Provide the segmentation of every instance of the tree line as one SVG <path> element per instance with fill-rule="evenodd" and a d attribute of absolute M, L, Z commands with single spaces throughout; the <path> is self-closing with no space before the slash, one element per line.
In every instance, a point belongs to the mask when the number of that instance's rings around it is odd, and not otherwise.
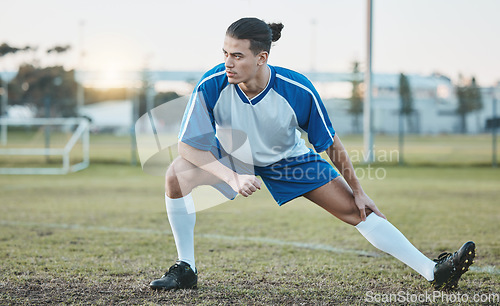
<path fill-rule="evenodd" d="M 480 111 L 483 107 L 481 92 L 474 76 L 469 80 L 465 79 L 462 75 L 459 75 L 459 82 L 455 86 L 455 91 L 457 98 L 457 107 L 454 111 L 460 119 L 460 133 L 467 133 L 467 122 L 466 118 L 469 113 Z M 361 132 L 361 123 L 360 118 L 363 113 L 364 90 L 362 77 L 359 62 L 354 62 L 352 65 L 351 79 L 352 89 L 350 98 L 348 99 L 350 104 L 349 108 L 349 112 L 353 117 L 353 130 L 358 133 Z M 400 104 L 399 107 L 399 123 L 400 135 L 403 128 L 404 130 L 404 125 L 403 121 L 406 120 L 408 125 L 412 131 L 415 131 L 414 115 L 416 111 L 414 105 L 413 93 L 407 76 L 403 73 L 399 74 L 398 91 Z"/>
<path fill-rule="evenodd" d="M 67 70 L 62 66 L 42 67 L 35 61 L 32 63 L 25 63 L 20 65 L 14 78 L 8 82 L 0 78 L 0 87 L 3 93 L 2 100 L 8 95 L 8 105 L 29 105 L 36 109 L 36 117 L 71 117 L 78 116 L 77 109 L 77 98 L 78 84 L 75 70 Z M 103 101 L 128 99 L 130 93 L 126 87 L 120 88 L 83 88 L 85 104 L 90 104 Z M 146 86 L 135 93 L 139 106 L 139 116 L 147 111 L 147 107 L 151 106 L 155 107 L 180 96 L 174 92 L 163 92 L 155 93 L 150 102 L 146 101 L 150 98 L 146 94 Z M 0 62 L 9 56 L 24 52 L 35 52 L 38 48 L 33 46 L 15 47 L 3 42 L 0 46 Z M 57 45 L 45 50 L 45 53 L 57 56 L 71 50 L 71 45 Z M 6 113 L 5 103 L 0 103 L 0 116 Z"/>

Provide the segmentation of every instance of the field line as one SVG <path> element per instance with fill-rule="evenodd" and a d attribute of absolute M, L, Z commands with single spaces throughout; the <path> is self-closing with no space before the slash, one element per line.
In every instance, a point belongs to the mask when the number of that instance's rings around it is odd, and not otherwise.
<path fill-rule="evenodd" d="M 246 241 L 256 242 L 266 244 L 282 246 L 290 246 L 299 248 L 316 250 L 327 251 L 337 253 L 342 253 L 358 255 L 360 256 L 377 257 L 384 256 L 380 253 L 370 252 L 360 250 L 346 249 L 334 247 L 329 245 L 308 243 L 300 242 L 286 241 L 278 239 L 268 238 L 263 237 L 229 236 L 225 235 L 203 234 L 196 234 L 197 237 L 201 236 L 205 238 L 225 240 Z"/>
<path fill-rule="evenodd" d="M 289 246 L 298 248 L 315 250 L 346 254 L 351 254 L 361 256 L 376 257 L 385 256 L 385 254 L 358 250 L 339 248 L 328 245 L 288 241 L 277 239 L 262 237 L 233 236 L 214 234 L 210 234 L 196 233 L 196 237 L 211 239 L 231 241 L 248 241 L 271 245 L 284 246 Z M 109 232 L 156 234 L 173 234 L 168 230 L 143 229 L 137 228 L 116 227 L 100 226 L 88 226 L 76 224 L 47 223 L 25 222 L 4 220 L 0 220 L 0 226 L 7 226 L 39 227 L 48 228 L 78 230 L 91 230 Z M 493 266 L 471 266 L 470 270 L 474 272 L 500 275 L 500 270 Z"/>
<path fill-rule="evenodd" d="M 297 248 L 308 249 L 338 253 L 352 254 L 361 256 L 376 257 L 384 256 L 384 254 L 359 250 L 347 249 L 330 246 L 330 245 L 288 241 L 278 239 L 262 237 L 236 236 L 202 233 L 196 233 L 196 238 L 201 238 L 221 240 L 232 241 L 245 241 L 254 242 L 271 245 L 296 247 Z M 88 226 L 76 224 L 52 223 L 43 223 L 18 221 L 0 220 L 0 225 L 5 226 L 37 227 L 58 229 L 81 230 L 90 230 L 110 232 L 138 233 L 149 234 L 163 234 L 172 235 L 171 231 L 167 230 L 144 229 L 136 228 L 97 226 Z"/>

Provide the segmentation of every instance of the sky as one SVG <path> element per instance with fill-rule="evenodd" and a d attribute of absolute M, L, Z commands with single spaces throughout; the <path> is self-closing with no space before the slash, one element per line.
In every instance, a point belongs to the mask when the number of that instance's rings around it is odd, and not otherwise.
<path fill-rule="evenodd" d="M 241 17 L 254 16 L 269 22 L 282 22 L 285 26 L 280 40 L 272 47 L 269 63 L 299 71 L 350 72 L 353 61 L 366 62 L 366 0 L 290 0 L 286 1 L 258 0 L 207 1 L 199 0 L 174 1 L 168 0 L 42 0 L 0 0 L 0 44 L 4 42 L 17 47 L 28 45 L 37 46 L 39 50 L 34 54 L 9 55 L 0 59 L 0 70 L 15 70 L 20 62 L 38 59 L 41 65 L 63 65 L 68 68 L 99 71 L 110 78 L 124 70 L 150 69 L 167 70 L 208 70 L 223 60 L 221 49 L 227 27 Z M 500 0 L 373 0 L 373 38 L 372 67 L 374 73 L 443 74 L 455 81 L 461 73 L 466 79 L 475 76 L 480 86 L 491 86 L 500 81 Z M 58 55 L 46 55 L 45 50 L 57 45 L 72 45 L 70 52 Z"/>

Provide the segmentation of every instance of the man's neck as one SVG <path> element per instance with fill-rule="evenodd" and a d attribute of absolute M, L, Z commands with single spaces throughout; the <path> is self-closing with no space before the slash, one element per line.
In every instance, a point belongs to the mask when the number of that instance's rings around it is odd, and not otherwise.
<path fill-rule="evenodd" d="M 266 87 L 269 81 L 270 75 L 270 69 L 267 65 L 262 66 L 259 72 L 255 78 L 248 82 L 238 84 L 238 85 L 248 98 L 251 99 L 256 96 L 263 91 Z"/>

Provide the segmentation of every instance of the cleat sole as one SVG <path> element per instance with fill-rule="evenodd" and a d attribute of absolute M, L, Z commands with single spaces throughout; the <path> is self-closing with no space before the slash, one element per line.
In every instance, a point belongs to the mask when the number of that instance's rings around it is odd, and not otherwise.
<path fill-rule="evenodd" d="M 435 290 L 442 290 L 446 291 L 450 290 L 454 290 L 458 287 L 458 283 L 462 275 L 469 270 L 469 267 L 474 263 L 474 259 L 476 254 L 476 248 L 474 242 L 470 241 L 462 246 L 458 251 L 453 254 L 449 253 L 442 253 L 437 260 L 433 260 L 436 262 L 443 263 L 443 261 L 441 260 L 454 261 L 447 264 L 451 265 L 448 276 L 442 274 L 445 270 L 441 270 L 440 279 L 442 280 L 435 280 L 431 282 Z M 452 256 L 445 259 L 444 256 Z M 446 277 L 446 280 L 443 280 L 443 277 Z"/>
<path fill-rule="evenodd" d="M 445 286 L 443 286 L 443 289 L 455 289 L 458 287 L 458 283 L 462 275 L 469 270 L 469 268 L 474 262 L 475 254 L 476 248 L 475 250 L 475 245 L 472 243 L 473 244 L 469 247 L 473 247 L 473 249 L 466 253 L 466 255 L 461 260 L 458 264 L 457 269 L 458 267 L 458 271 L 455 274 Z"/>

